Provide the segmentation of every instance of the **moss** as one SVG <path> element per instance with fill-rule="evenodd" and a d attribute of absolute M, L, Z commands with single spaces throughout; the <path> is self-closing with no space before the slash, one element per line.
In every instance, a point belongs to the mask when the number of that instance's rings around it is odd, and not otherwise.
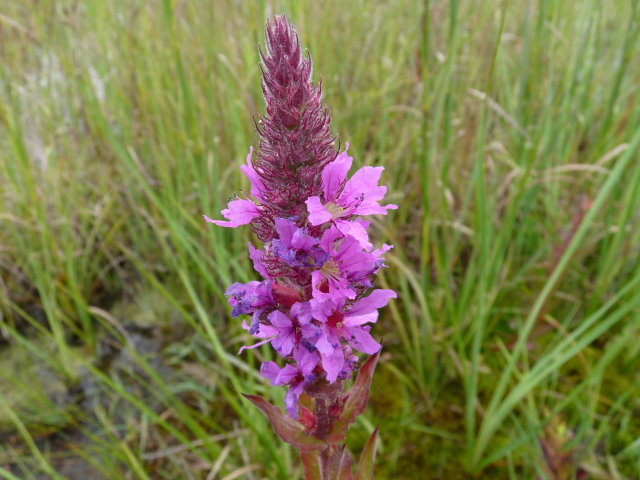
<path fill-rule="evenodd" d="M 0 349 L 0 397 L 7 408 L 0 408 L 0 434 L 7 435 L 15 429 L 10 411 L 16 414 L 33 435 L 47 435 L 75 424 L 74 417 L 78 411 L 73 396 L 69 391 L 69 380 L 60 371 L 36 357 L 19 344 L 10 344 Z M 68 366 L 77 373 L 82 369 L 81 357 L 84 352 L 80 349 L 71 349 Z M 43 339 L 32 339 L 32 348 L 40 352 L 49 352 L 52 348 Z"/>

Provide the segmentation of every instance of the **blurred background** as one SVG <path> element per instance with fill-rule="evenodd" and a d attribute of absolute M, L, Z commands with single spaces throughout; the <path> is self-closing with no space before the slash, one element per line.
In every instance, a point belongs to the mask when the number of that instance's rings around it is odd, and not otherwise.
<path fill-rule="evenodd" d="M 356 454 L 375 425 L 382 427 L 377 473 L 379 479 L 634 479 L 640 470 L 640 196 L 639 15 L 637 1 L 561 0 L 290 1 L 174 0 L 2 0 L 0 7 L 0 477 L 10 479 L 301 479 L 298 456 L 276 438 L 263 416 L 239 395 L 253 392 L 280 403 L 285 390 L 271 387 L 257 374 L 260 362 L 272 358 L 268 347 L 235 355 L 248 338 L 231 314 L 223 293 L 229 283 L 257 278 L 246 257 L 250 228 L 231 230 L 205 225 L 200 214 L 218 218 L 229 197 L 247 182 L 237 169 L 257 139 L 253 120 L 263 111 L 258 50 L 267 17 L 287 13 L 311 54 L 341 146 L 349 140 L 356 165 L 384 165 L 389 201 L 401 207 L 374 224 L 374 243 L 395 243 L 379 285 L 400 292 L 374 328 L 385 344 L 367 412 L 351 430 L 349 445 Z"/>

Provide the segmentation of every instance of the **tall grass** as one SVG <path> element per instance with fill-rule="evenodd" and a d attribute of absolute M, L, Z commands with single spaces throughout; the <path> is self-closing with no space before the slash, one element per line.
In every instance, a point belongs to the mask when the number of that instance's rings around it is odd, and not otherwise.
<path fill-rule="evenodd" d="M 0 367 L 0 478 L 74 478 L 64 463 L 83 462 L 107 478 L 300 478 L 293 454 L 275 438 L 262 416 L 240 399 L 241 391 L 279 397 L 255 372 L 269 350 L 234 355 L 246 338 L 229 313 L 223 293 L 228 283 L 255 278 L 245 255 L 250 232 L 205 227 L 200 214 L 216 215 L 243 180 L 237 168 L 256 141 L 252 119 L 262 110 L 257 49 L 265 19 L 275 13 L 288 13 L 310 51 L 342 145 L 348 140 L 357 163 L 385 165 L 384 182 L 399 210 L 376 224 L 376 241 L 396 244 L 380 282 L 400 293 L 376 327 L 386 344 L 368 414 L 354 429 L 352 441 L 356 451 L 376 424 L 381 424 L 380 478 L 455 478 L 551 478 L 541 444 L 560 437 L 556 453 L 571 451 L 570 470 L 584 469 L 595 478 L 632 478 L 640 468 L 639 392 L 640 272 L 640 124 L 639 11 L 634 1 L 447 1 L 321 2 L 145 1 L 6 0 L 0 7 L 0 326 L 7 343 L 0 351 L 20 358 L 16 368 Z M 53 401 L 47 377 L 82 395 Z"/>

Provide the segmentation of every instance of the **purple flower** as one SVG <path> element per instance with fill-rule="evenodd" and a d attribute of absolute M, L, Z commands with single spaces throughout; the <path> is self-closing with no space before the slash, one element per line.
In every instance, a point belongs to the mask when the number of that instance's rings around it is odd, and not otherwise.
<path fill-rule="evenodd" d="M 279 354 L 286 358 L 291 353 L 295 345 L 303 345 L 310 351 L 316 350 L 314 345 L 321 333 L 321 329 L 317 326 L 310 323 L 311 315 L 297 315 L 302 309 L 296 307 L 302 304 L 296 304 L 291 310 L 291 318 L 284 313 L 278 310 L 272 311 L 267 317 L 267 323 L 259 323 L 259 330 L 253 330 L 243 321 L 243 328 L 251 333 L 254 337 L 264 339 L 264 340 L 250 346 L 245 346 L 241 347 L 238 353 L 239 354 L 248 349 L 253 349 L 270 342 Z"/>
<path fill-rule="evenodd" d="M 327 373 L 327 381 L 333 383 L 343 368 L 344 356 L 341 341 L 345 341 L 354 349 L 367 354 L 376 353 L 380 348 L 380 344 L 373 339 L 369 332 L 371 326 L 365 326 L 366 323 L 376 323 L 378 315 L 378 309 L 386 305 L 391 298 L 396 298 L 396 293 L 391 290 L 378 289 L 373 291 L 370 295 L 355 302 L 348 310 L 344 311 L 340 308 L 335 309 L 327 316 L 327 311 L 320 308 L 315 309 L 316 317 L 324 323 L 324 331 L 316 343 L 316 347 L 321 354 L 323 367 Z"/>
<path fill-rule="evenodd" d="M 251 321 L 243 320 L 242 327 L 258 341 L 252 345 L 241 347 L 240 352 L 270 343 L 286 364 L 281 368 L 274 362 L 262 363 L 261 372 L 273 385 L 289 385 L 285 400 L 286 410 L 296 418 L 298 400 L 306 385 L 317 380 L 316 389 L 350 377 L 358 361 L 354 351 L 373 354 L 381 347 L 370 334 L 371 325 L 377 321 L 378 309 L 396 296 L 392 290 L 374 290 L 366 297 L 380 268 L 384 267 L 383 254 L 391 248 L 388 244 L 374 250 L 367 231 L 371 223 L 360 216 L 384 214 L 396 205 L 380 205 L 387 188 L 378 184 L 383 167 L 363 167 L 347 178 L 354 160 L 345 151 L 338 154 L 330 127 L 330 115 L 321 103 L 321 87 L 311 83 L 311 59 L 302 53 L 296 32 L 284 17 L 276 17 L 266 30 L 266 52 L 260 51 L 263 73 L 262 86 L 267 112 L 256 122 L 260 139 L 255 154 L 252 147 L 244 164 L 240 167 L 250 184 L 250 194 L 239 198 L 236 194 L 221 213 L 226 220 L 213 220 L 204 215 L 206 221 L 224 227 L 234 227 L 249 224 L 264 246 L 257 248 L 249 242 L 248 249 L 254 270 L 265 280 L 232 284 L 226 292 L 234 316 L 251 315 Z"/>
<path fill-rule="evenodd" d="M 265 310 L 265 308 L 274 304 L 274 300 L 270 282 L 265 282 L 251 281 L 245 284 L 237 283 L 230 285 L 225 293 L 228 298 L 229 303 L 232 307 L 232 316 L 236 317 L 243 314 L 253 314 L 253 318 L 250 333 L 254 333 L 258 331 L 260 314 Z"/>
<path fill-rule="evenodd" d="M 320 328 L 312 324 L 309 317 L 302 315 L 297 315 L 296 304 L 291 310 L 293 320 L 283 313 L 277 310 L 271 313 L 268 318 L 272 327 L 277 331 L 277 335 L 272 341 L 272 345 L 281 355 L 285 357 L 291 353 L 295 345 L 312 346 L 321 333 Z"/>
<path fill-rule="evenodd" d="M 297 418 L 298 414 L 298 400 L 305 384 L 309 383 L 316 378 L 313 372 L 318 364 L 319 358 L 317 353 L 309 352 L 305 347 L 298 347 L 293 351 L 293 355 L 296 365 L 288 364 L 285 367 L 281 368 L 273 361 L 263 363 L 261 367 L 261 375 L 270 381 L 273 386 L 289 385 L 290 388 L 285 396 L 285 406 L 287 411 L 293 418 Z"/>
<path fill-rule="evenodd" d="M 307 234 L 304 229 L 299 228 L 290 219 L 275 219 L 275 226 L 280 238 L 271 240 L 271 246 L 275 256 L 279 258 L 292 267 L 312 267 L 323 264 L 327 257 L 327 253 L 322 249 L 316 246 L 321 242 L 319 240 Z"/>
<path fill-rule="evenodd" d="M 360 243 L 351 236 L 343 237 L 342 233 L 334 226 L 324 232 L 320 244 L 324 251 L 328 252 L 329 256 L 319 269 L 312 273 L 312 284 L 313 298 L 320 300 L 331 299 L 336 305 L 346 298 L 353 299 L 357 296 L 356 288 L 360 282 L 368 287 L 369 282 L 367 277 L 373 273 L 379 266 L 380 255 L 373 252 L 369 253 L 363 251 Z"/>
<path fill-rule="evenodd" d="M 362 224 L 346 221 L 354 215 L 386 214 L 387 209 L 397 209 L 396 205 L 390 204 L 383 206 L 378 203 L 384 196 L 386 192 L 386 187 L 377 185 L 384 167 L 362 167 L 348 180 L 346 180 L 348 171 L 351 167 L 353 159 L 347 155 L 346 150 L 337 156 L 335 160 L 326 165 L 322 173 L 322 199 L 318 196 L 311 196 L 306 201 L 310 224 L 316 226 L 332 221 L 341 232 L 358 240 L 364 248 L 371 249 L 371 243 Z"/>

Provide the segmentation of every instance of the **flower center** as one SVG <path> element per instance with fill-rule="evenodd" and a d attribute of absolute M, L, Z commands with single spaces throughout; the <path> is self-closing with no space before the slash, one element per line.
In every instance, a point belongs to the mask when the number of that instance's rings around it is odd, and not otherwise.
<path fill-rule="evenodd" d="M 339 206 L 334 202 L 330 202 L 324 205 L 324 206 L 326 210 L 330 213 L 331 213 L 332 217 L 335 218 L 339 217 L 343 214 L 344 210 L 343 208 Z"/>
<path fill-rule="evenodd" d="M 339 269 L 336 263 L 333 259 L 330 259 L 325 262 L 320 270 L 322 273 L 323 277 L 329 281 L 334 280 L 332 281 L 337 281 L 341 278 L 340 274 Z"/>
<path fill-rule="evenodd" d="M 334 328 L 340 330 L 343 326 L 343 322 L 344 316 L 340 311 L 336 310 L 327 320 L 327 326 L 330 328 Z"/>

